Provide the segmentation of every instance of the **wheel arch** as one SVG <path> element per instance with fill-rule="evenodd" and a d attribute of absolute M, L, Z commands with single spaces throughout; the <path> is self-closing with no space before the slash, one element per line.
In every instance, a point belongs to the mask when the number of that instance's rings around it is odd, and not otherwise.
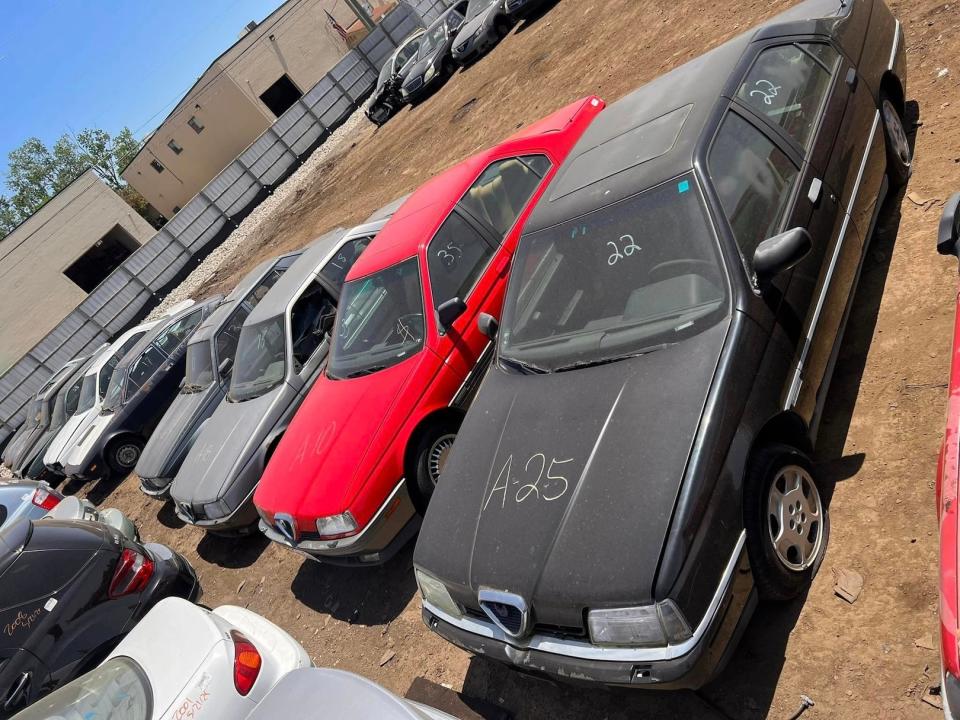
<path fill-rule="evenodd" d="M 901 116 L 904 117 L 906 106 L 906 98 L 903 83 L 893 70 L 888 70 L 882 75 L 880 86 L 880 94 L 889 97 L 894 103 Z"/>
<path fill-rule="evenodd" d="M 415 505 L 421 508 L 423 500 L 419 495 L 416 483 L 412 481 L 413 475 L 416 471 L 415 466 L 416 459 L 415 454 L 420 441 L 429 430 L 437 425 L 447 424 L 459 428 L 466 414 L 462 409 L 451 407 L 444 407 L 432 411 L 422 417 L 408 437 L 404 447 L 403 464 L 404 475 L 407 480 L 406 485 Z"/>
<path fill-rule="evenodd" d="M 779 443 L 788 445 L 797 449 L 808 455 L 812 455 L 813 448 L 807 423 L 796 413 L 791 411 L 782 411 L 767 420 L 755 437 L 751 446 L 749 457 L 753 458 L 760 449 L 771 444 Z"/>

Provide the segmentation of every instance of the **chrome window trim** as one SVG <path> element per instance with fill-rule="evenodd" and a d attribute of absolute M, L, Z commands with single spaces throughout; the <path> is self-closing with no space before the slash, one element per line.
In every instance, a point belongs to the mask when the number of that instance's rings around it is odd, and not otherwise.
<path fill-rule="evenodd" d="M 896 58 L 897 51 L 899 48 L 901 33 L 901 24 L 899 20 L 896 20 L 895 32 L 892 50 L 888 64 L 888 70 L 893 70 Z"/>
<path fill-rule="evenodd" d="M 456 618 L 438 608 L 422 598 L 423 607 L 438 618 L 451 625 L 472 634 L 490 639 L 523 650 L 530 650 L 579 659 L 618 662 L 659 662 L 672 660 L 688 654 L 703 640 L 719 611 L 731 585 L 745 544 L 746 533 L 742 530 L 713 597 L 703 617 L 690 638 L 681 643 L 662 647 L 640 648 L 601 647 L 582 640 L 560 638 L 542 635 L 535 635 L 523 640 L 511 637 L 494 624 L 471 616 Z"/>

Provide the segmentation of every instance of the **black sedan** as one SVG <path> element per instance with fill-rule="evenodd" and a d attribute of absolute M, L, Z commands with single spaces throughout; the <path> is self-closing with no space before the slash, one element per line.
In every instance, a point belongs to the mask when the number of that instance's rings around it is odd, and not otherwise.
<path fill-rule="evenodd" d="M 904 131 L 905 61 L 902 27 L 882 0 L 810 0 L 641 88 L 601 113 L 558 172 L 524 229 L 515 257 L 498 334 L 492 317 L 481 318 L 481 330 L 497 337 L 495 358 L 460 429 L 424 521 L 414 557 L 426 623 L 443 637 L 473 652 L 555 677 L 624 686 L 698 687 L 707 681 L 729 655 L 758 599 L 785 600 L 801 594 L 822 562 L 828 538 L 828 516 L 817 471 L 810 461 L 831 375 L 862 262 L 884 196 L 909 178 L 912 152 Z"/>
<path fill-rule="evenodd" d="M 404 102 L 415 103 L 424 99 L 450 77 L 456 69 L 451 53 L 453 42 L 464 21 L 464 14 L 467 9 L 467 0 L 461 0 L 446 11 L 428 28 L 420 40 L 420 46 L 416 59 L 410 67 L 401 88 L 401 94 Z"/>
<path fill-rule="evenodd" d="M 0 530 L 0 718 L 5 718 L 100 663 L 143 615 L 163 597 L 174 596 L 192 600 L 200 594 L 196 576 L 187 561 L 165 546 L 135 543 L 116 530 L 100 522 L 46 520 L 21 520 Z"/>
<path fill-rule="evenodd" d="M 410 36 L 388 57 L 381 69 L 375 90 L 365 112 L 368 119 L 379 127 L 386 123 L 405 103 L 400 89 L 414 63 L 419 50 L 424 31 L 421 29 Z"/>
<path fill-rule="evenodd" d="M 506 10 L 504 0 L 470 0 L 465 21 L 454 39 L 452 53 L 454 60 L 461 65 L 466 65 L 479 58 L 490 50 L 509 33 L 516 19 L 513 15 Z M 532 4 L 533 0 L 527 0 Z"/>

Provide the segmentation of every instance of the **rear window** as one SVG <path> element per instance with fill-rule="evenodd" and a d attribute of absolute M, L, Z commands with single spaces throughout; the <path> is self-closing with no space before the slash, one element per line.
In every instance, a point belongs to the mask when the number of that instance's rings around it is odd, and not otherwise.
<path fill-rule="evenodd" d="M 90 717 L 99 720 L 148 720 L 152 715 L 152 694 L 150 685 L 142 668 L 130 658 L 116 657 L 62 687 L 17 715 L 18 720 L 47 720 L 52 717 L 64 720 L 83 720 Z"/>
<path fill-rule="evenodd" d="M 34 610 L 22 607 L 36 602 L 39 609 L 45 600 L 77 576 L 92 556 L 92 551 L 84 549 L 65 550 L 22 551 L 13 562 L 0 576 L 0 614 L 12 608 L 26 612 L 28 616 Z M 6 616 L 0 615 L 0 629 L 12 620 Z M 56 553 L 55 562 L 52 553 Z"/>

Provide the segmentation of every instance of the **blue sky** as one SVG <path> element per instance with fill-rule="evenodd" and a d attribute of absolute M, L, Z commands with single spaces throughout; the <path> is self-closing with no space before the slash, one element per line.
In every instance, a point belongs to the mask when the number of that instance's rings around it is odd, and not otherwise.
<path fill-rule="evenodd" d="M 112 133 L 128 125 L 139 139 L 154 129 L 212 60 L 236 40 L 245 23 L 265 18 L 283 0 L 1 0 L 0 13 L 0 84 L 5 89 L 0 116 L 0 194 L 4 194 L 8 152 L 33 135 L 50 145 L 64 132 L 76 132 L 87 127 L 100 127 Z"/>

